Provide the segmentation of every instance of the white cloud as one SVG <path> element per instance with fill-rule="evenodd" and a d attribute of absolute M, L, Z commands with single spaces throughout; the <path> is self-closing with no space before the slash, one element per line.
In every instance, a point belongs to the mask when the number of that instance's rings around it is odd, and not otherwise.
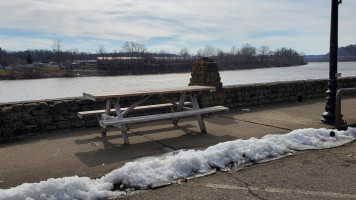
<path fill-rule="evenodd" d="M 4 36 L 0 35 L 0 39 L 1 43 L 0 42 L 0 47 L 7 50 L 10 49 L 19 49 L 23 50 L 32 49 L 50 49 L 53 44 L 54 40 L 44 39 L 22 37 L 18 37 L 14 38 L 13 37 L 9 38 L 8 36 Z"/>
<path fill-rule="evenodd" d="M 221 46 L 231 46 L 244 43 L 256 43 L 256 45 L 283 46 L 290 44 L 298 44 L 297 50 L 309 53 L 325 53 L 328 41 L 330 17 L 330 2 L 319 0 L 312 1 L 274 0 L 269 1 L 261 0 L 218 0 L 202 1 L 178 0 L 174 1 L 158 0 L 151 1 L 137 0 L 133 1 L 129 0 L 116 1 L 112 0 L 34 0 L 30 1 L 24 0 L 11 1 L 7 0 L 1 0 L 0 5 L 1 20 L 0 29 L 20 30 L 24 32 L 41 32 L 45 34 L 52 34 L 56 37 L 68 37 L 76 39 L 85 38 L 96 38 L 100 40 L 107 40 L 126 41 L 131 40 L 144 43 L 158 37 L 171 37 L 178 46 L 187 46 L 192 43 L 203 42 L 208 43 L 216 41 L 225 41 Z M 340 44 L 346 44 L 356 43 L 354 36 L 355 29 L 353 20 L 356 15 L 352 8 L 356 7 L 356 2 L 346 1 L 340 7 Z M 157 40 L 155 46 L 166 46 Z M 319 41 L 317 44 L 306 42 L 312 40 Z M 263 32 L 276 34 L 263 36 Z M 262 35 L 257 38 L 251 36 L 257 34 Z M 297 32 L 287 36 L 283 34 Z"/>

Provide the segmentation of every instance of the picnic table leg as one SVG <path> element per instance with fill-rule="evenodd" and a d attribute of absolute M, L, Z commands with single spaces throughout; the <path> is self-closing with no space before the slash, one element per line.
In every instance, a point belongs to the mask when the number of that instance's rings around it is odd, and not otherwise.
<path fill-rule="evenodd" d="M 121 125 L 121 130 L 124 142 L 124 144 L 130 144 L 129 139 L 127 135 L 127 129 L 128 129 L 127 125 Z M 123 113 L 122 115 L 121 108 L 119 102 L 120 98 L 117 98 L 115 108 L 117 116 L 118 119 L 122 119 L 123 117 Z"/>
<path fill-rule="evenodd" d="M 203 120 L 203 119 L 200 114 L 197 114 L 196 117 L 201 130 L 201 133 L 207 133 L 205 124 Z M 193 108 L 196 110 L 200 109 L 199 105 L 197 101 L 196 96 L 191 93 L 189 94 L 190 96 L 190 98 L 193 105 Z"/>
<path fill-rule="evenodd" d="M 182 110 L 186 97 L 186 94 L 188 93 L 185 92 L 181 93 L 181 94 L 178 106 L 176 110 L 176 112 L 178 112 Z M 175 125 L 177 125 L 178 121 L 178 118 L 173 118 L 172 124 L 173 123 Z"/>
<path fill-rule="evenodd" d="M 102 128 L 101 135 L 102 133 L 102 137 L 106 137 L 106 134 L 107 128 Z"/>
<path fill-rule="evenodd" d="M 105 115 L 109 115 L 110 113 L 110 111 L 112 103 L 111 99 L 107 99 L 106 103 L 105 114 Z M 101 133 L 104 138 L 106 135 L 107 128 L 106 127 L 104 128 L 103 126 Z"/>

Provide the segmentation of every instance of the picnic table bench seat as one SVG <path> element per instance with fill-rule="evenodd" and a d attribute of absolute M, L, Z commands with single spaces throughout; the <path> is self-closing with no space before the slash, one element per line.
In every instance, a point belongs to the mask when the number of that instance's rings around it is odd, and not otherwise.
<path fill-rule="evenodd" d="M 114 125 L 112 126 L 119 125 L 123 125 L 135 123 L 152 121 L 166 119 L 178 118 L 197 115 L 213 113 L 221 112 L 230 110 L 229 109 L 229 108 L 222 106 L 213 106 L 215 107 L 202 108 L 198 110 L 191 110 L 168 113 L 161 114 L 149 115 L 134 117 L 130 117 L 126 118 L 118 119 L 113 118 L 105 120 L 102 120 L 101 123 L 105 125 Z"/>

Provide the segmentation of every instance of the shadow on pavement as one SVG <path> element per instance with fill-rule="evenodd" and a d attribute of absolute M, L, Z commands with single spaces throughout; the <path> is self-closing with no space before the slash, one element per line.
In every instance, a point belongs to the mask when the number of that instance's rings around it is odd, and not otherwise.
<path fill-rule="evenodd" d="M 87 144 L 93 142 L 93 144 L 99 143 L 102 148 L 92 151 L 80 152 L 74 154 L 84 165 L 90 167 L 119 162 L 125 160 L 131 160 L 146 156 L 155 149 L 159 148 L 158 145 L 163 150 L 162 153 L 168 149 L 172 151 L 180 149 L 186 149 L 201 148 L 221 142 L 233 140 L 238 138 L 229 135 L 219 136 L 207 133 L 201 133 L 189 129 L 196 126 L 188 125 L 181 126 L 177 125 L 169 128 L 158 128 L 133 132 L 129 132 L 129 139 L 133 138 L 136 136 L 143 136 L 148 139 L 148 141 L 133 143 L 129 145 L 122 144 L 122 139 L 121 132 L 115 132 L 115 135 L 112 135 L 105 137 L 100 136 L 89 139 L 75 141 L 76 144 Z M 161 136 L 166 132 L 171 132 L 171 134 L 164 137 Z M 151 139 L 158 135 L 160 135 L 158 140 Z M 149 136 L 153 134 L 152 138 Z"/>

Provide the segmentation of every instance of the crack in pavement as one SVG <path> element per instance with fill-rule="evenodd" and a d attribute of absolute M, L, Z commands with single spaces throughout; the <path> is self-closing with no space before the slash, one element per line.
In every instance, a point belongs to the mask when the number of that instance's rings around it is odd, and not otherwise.
<path fill-rule="evenodd" d="M 250 194 L 255 197 L 261 200 L 267 200 L 261 197 L 257 194 L 252 191 L 250 187 L 251 187 L 248 183 L 244 181 L 239 179 L 240 178 L 235 177 L 232 173 L 232 176 L 231 177 L 236 180 L 244 184 Z"/>
<path fill-rule="evenodd" d="M 260 123 L 246 120 L 238 119 L 232 117 L 221 115 L 219 116 L 221 117 L 234 120 L 240 121 L 253 124 L 264 126 L 275 128 L 281 129 L 284 130 L 293 131 L 292 129 L 281 127 L 271 125 L 265 124 Z"/>
<path fill-rule="evenodd" d="M 270 193 L 295 194 L 293 195 L 297 194 L 311 196 L 322 196 L 334 199 L 336 198 L 341 199 L 356 199 L 356 194 L 335 193 L 333 192 L 313 191 L 302 190 L 296 189 L 284 189 L 280 188 L 264 187 L 257 187 L 249 186 L 247 183 L 246 187 L 237 186 L 224 184 L 205 184 L 207 185 L 199 184 L 192 184 L 192 186 L 198 186 L 212 188 L 224 189 L 237 190 L 247 190 L 251 194 L 257 198 L 264 200 L 266 200 L 256 194 L 252 192 L 255 191 L 260 191 Z M 246 184 L 245 182 L 238 179 L 237 180 L 239 181 Z"/>
<path fill-rule="evenodd" d="M 177 149 L 173 147 L 170 146 L 158 141 L 144 135 L 136 132 L 132 132 L 135 134 L 143 137 L 147 139 L 157 143 L 169 149 L 171 150 L 169 151 L 176 151 Z"/>

